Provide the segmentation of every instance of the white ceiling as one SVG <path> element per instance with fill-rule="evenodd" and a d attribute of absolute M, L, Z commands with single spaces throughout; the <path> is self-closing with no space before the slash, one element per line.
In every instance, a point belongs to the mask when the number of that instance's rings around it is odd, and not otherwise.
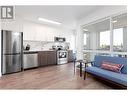
<path fill-rule="evenodd" d="M 94 32 L 92 31 L 96 32 L 105 31 L 110 29 L 110 20 L 108 19 L 97 23 L 92 24 L 84 27 L 84 29 L 86 29 L 90 32 Z"/>
<path fill-rule="evenodd" d="M 97 11 L 97 10 L 102 8 L 104 6 L 46 6 L 42 5 L 44 6 L 16 6 L 16 14 L 25 19 L 39 23 L 41 23 L 43 22 L 40 22 L 37 20 L 39 16 L 40 17 L 52 20 L 59 22 L 61 22 L 63 26 L 64 25 L 65 25 L 69 27 L 73 27 L 75 26 L 75 22 L 80 19 L 86 16 L 95 11 Z"/>
<path fill-rule="evenodd" d="M 109 19 L 96 23 L 83 27 L 85 29 L 89 31 L 90 32 L 94 31 L 97 32 L 110 30 L 110 19 Z M 114 23 L 113 24 L 113 28 L 115 29 L 123 27 L 127 27 L 127 13 L 123 14 L 113 17 L 113 21 L 118 21 Z"/>

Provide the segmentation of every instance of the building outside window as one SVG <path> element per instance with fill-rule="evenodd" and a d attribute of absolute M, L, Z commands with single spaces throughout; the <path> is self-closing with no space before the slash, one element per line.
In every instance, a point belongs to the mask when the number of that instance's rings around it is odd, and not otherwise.
<path fill-rule="evenodd" d="M 113 32 L 113 50 L 116 51 L 123 51 L 123 28 L 117 28 L 119 29 L 114 29 Z"/>
<path fill-rule="evenodd" d="M 83 39 L 84 37 L 83 42 L 84 40 L 83 45 L 83 49 L 85 50 L 89 50 L 90 48 L 90 39 L 89 32 L 85 32 L 83 36 L 84 36 Z"/>
<path fill-rule="evenodd" d="M 84 49 L 88 49 L 86 47 L 87 40 L 87 37 L 85 36 L 87 36 L 85 32 L 84 35 Z"/>
<path fill-rule="evenodd" d="M 100 33 L 100 48 L 98 49 L 105 50 L 110 50 L 110 31 L 103 31 L 101 32 Z"/>

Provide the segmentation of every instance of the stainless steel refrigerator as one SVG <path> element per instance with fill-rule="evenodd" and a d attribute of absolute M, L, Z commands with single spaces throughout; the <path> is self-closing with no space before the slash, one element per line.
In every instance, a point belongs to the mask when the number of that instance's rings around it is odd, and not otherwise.
<path fill-rule="evenodd" d="M 21 71 L 22 67 L 23 57 L 22 58 L 23 54 L 23 47 L 22 49 L 23 45 L 23 33 L 21 32 L 15 32 L 6 30 L 2 30 L 2 35 L 1 33 L 2 43 L 1 41 L 2 45 L 2 52 L 1 50 L 2 54 L 2 69 L 1 67 L 2 71 L 2 74 L 14 73 L 15 72 Z"/>

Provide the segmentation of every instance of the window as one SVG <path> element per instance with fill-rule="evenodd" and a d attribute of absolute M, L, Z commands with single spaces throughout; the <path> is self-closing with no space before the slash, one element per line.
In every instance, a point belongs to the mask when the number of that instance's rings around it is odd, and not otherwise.
<path fill-rule="evenodd" d="M 112 20 L 113 28 L 113 49 L 114 51 L 123 52 L 127 52 L 127 13 L 123 14 L 122 14 L 115 17 L 114 16 Z"/>
<path fill-rule="evenodd" d="M 70 49 L 75 50 L 75 36 L 73 35 L 71 35 L 70 44 Z"/>
<path fill-rule="evenodd" d="M 119 29 L 114 29 L 113 32 L 113 50 L 116 51 L 122 51 L 123 49 L 123 28 L 117 28 Z"/>
<path fill-rule="evenodd" d="M 85 32 L 87 33 L 84 33 L 83 37 L 84 36 L 83 42 L 84 41 L 83 43 L 84 49 L 90 49 L 89 43 L 90 45 L 89 33 Z"/>
<path fill-rule="evenodd" d="M 86 33 L 84 33 L 84 46 L 86 46 L 86 42 L 87 38 L 86 37 Z"/>
<path fill-rule="evenodd" d="M 110 48 L 110 31 L 102 31 L 104 32 L 100 32 L 100 49 L 107 50 L 111 49 Z"/>
<path fill-rule="evenodd" d="M 111 56 L 109 55 L 123 57 L 127 57 L 127 55 L 125 54 L 127 51 L 127 13 L 123 13 L 125 14 L 116 15 L 118 16 L 111 17 L 111 19 L 107 18 L 90 23 L 89 24 L 84 26 L 83 28 L 85 32 L 89 32 L 89 37 L 88 35 L 89 42 L 89 46 L 91 50 L 92 51 L 87 50 L 89 51 L 85 50 L 88 52 L 84 52 L 84 58 L 85 58 L 89 57 L 91 60 L 92 56 L 97 55 L 93 53 L 100 53 L 99 56 L 100 54 L 103 55 Z M 85 34 L 84 34 L 84 40 L 83 38 L 84 43 L 84 47 L 86 44 L 86 49 L 88 45 L 87 39 L 87 35 Z M 109 26 L 113 25 L 112 26 L 112 27 Z M 120 53 L 123 52 L 125 53 Z M 109 51 L 110 49 L 110 53 Z M 107 51 L 104 51 L 105 50 Z"/>

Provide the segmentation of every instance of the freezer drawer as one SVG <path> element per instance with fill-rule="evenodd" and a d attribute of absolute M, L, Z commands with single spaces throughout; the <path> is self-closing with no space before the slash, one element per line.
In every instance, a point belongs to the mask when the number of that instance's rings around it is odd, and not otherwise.
<path fill-rule="evenodd" d="M 27 53 L 29 54 L 24 54 L 23 57 L 23 69 L 27 69 L 31 68 L 38 67 L 38 53 L 32 53 L 34 54 L 29 53 L 31 54 Z"/>
<path fill-rule="evenodd" d="M 4 74 L 16 72 L 21 71 L 21 61 L 22 63 L 21 58 L 21 54 L 16 54 L 18 55 L 3 55 L 3 59 L 2 70 L 2 74 Z"/>

